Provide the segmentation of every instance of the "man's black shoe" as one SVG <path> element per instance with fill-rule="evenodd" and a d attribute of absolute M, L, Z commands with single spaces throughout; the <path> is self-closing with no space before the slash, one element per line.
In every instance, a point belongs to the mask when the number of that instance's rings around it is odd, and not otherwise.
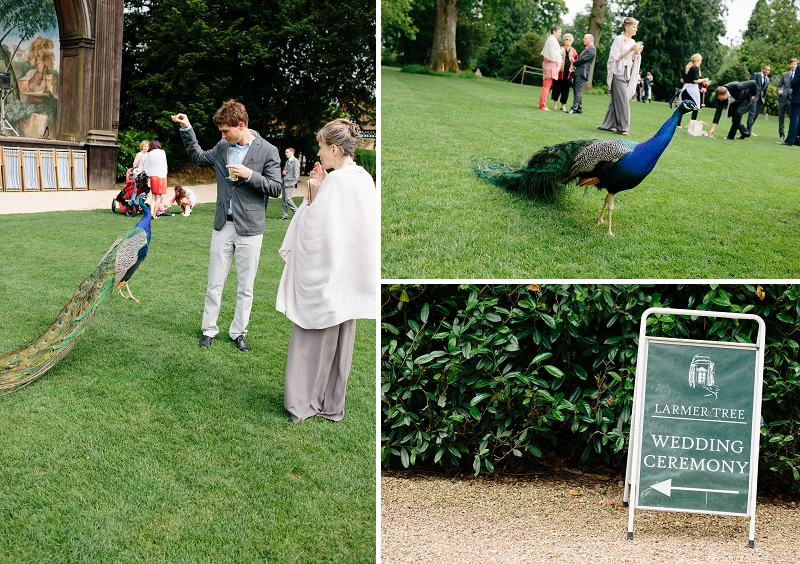
<path fill-rule="evenodd" d="M 244 335 L 239 335 L 234 341 L 239 350 L 243 352 L 249 352 L 250 348 L 248 344 L 245 339 Z"/>
<path fill-rule="evenodd" d="M 209 348 L 211 344 L 212 340 L 212 337 L 205 335 L 203 335 L 199 342 L 199 347 L 202 348 Z"/>

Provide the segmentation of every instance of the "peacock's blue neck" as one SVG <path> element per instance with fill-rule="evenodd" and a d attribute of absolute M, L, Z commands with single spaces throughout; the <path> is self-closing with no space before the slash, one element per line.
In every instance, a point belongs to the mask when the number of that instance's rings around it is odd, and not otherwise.
<path fill-rule="evenodd" d="M 680 113 L 680 108 L 676 108 L 672 115 L 666 121 L 652 138 L 638 144 L 635 149 L 636 156 L 635 161 L 638 168 L 641 168 L 643 173 L 647 174 L 654 168 L 658 160 L 672 139 L 676 130 Z"/>
<path fill-rule="evenodd" d="M 151 214 L 150 209 L 142 200 L 141 207 L 143 211 L 143 216 L 141 220 L 135 226 L 142 229 L 146 232 L 148 242 L 150 241 L 151 235 Z"/>

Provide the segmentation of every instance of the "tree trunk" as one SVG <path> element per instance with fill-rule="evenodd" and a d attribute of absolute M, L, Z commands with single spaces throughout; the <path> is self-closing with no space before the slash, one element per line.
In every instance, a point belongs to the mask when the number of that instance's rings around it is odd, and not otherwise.
<path fill-rule="evenodd" d="M 593 0 L 592 9 L 590 13 L 588 25 L 588 33 L 594 37 L 595 46 L 598 46 L 600 41 L 605 10 L 608 4 L 608 0 Z M 592 82 L 594 69 L 597 59 L 595 58 L 590 68 L 589 78 L 587 82 L 587 88 L 590 89 L 593 87 Z"/>
<path fill-rule="evenodd" d="M 433 42 L 428 68 L 437 71 L 459 72 L 456 51 L 456 27 L 459 17 L 457 0 L 435 0 L 435 22 Z"/>

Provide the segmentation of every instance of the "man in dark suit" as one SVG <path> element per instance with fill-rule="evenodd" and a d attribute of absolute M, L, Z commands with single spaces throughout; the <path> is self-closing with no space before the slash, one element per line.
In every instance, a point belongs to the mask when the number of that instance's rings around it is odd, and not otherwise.
<path fill-rule="evenodd" d="M 754 80 L 740 82 L 732 82 L 717 88 L 714 94 L 717 102 L 717 108 L 713 120 L 712 126 L 709 132 L 709 137 L 713 137 L 713 134 L 720 119 L 724 106 L 728 108 L 727 114 L 731 119 L 732 123 L 728 136 L 723 139 L 733 140 L 737 130 L 741 133 L 740 138 L 746 138 L 750 136 L 749 133 L 741 123 L 742 117 L 750 106 L 754 95 L 755 95 L 757 86 Z"/>
<path fill-rule="evenodd" d="M 791 97 L 790 124 L 786 138 L 784 142 L 778 142 L 782 145 L 800 145 L 800 135 L 798 135 L 798 129 L 800 126 L 800 72 L 795 72 L 790 84 L 792 91 Z"/>
<path fill-rule="evenodd" d="M 247 352 L 251 349 L 245 339 L 253 301 L 253 288 L 259 260 L 263 235 L 266 228 L 265 210 L 269 197 L 279 197 L 281 193 L 281 178 L 280 161 L 277 148 L 266 141 L 255 131 L 247 128 L 248 116 L 244 106 L 233 100 L 224 103 L 212 120 L 221 132 L 221 139 L 211 150 L 203 151 L 185 113 L 174 116 L 173 120 L 181 125 L 180 134 L 191 161 L 199 167 L 215 167 L 217 182 L 217 198 L 212 235 L 208 279 L 202 325 L 202 337 L 199 343 L 200 348 L 208 348 L 219 331 L 217 323 L 224 286 L 234 257 L 237 271 L 237 295 L 235 313 L 228 333 L 240 351 Z"/>
<path fill-rule="evenodd" d="M 572 64 L 571 68 L 573 75 L 574 103 L 568 113 L 573 114 L 578 114 L 582 113 L 582 93 L 589 78 L 589 73 L 597 52 L 594 43 L 594 38 L 590 33 L 583 36 L 584 49 L 578 57 Z"/>
<path fill-rule="evenodd" d="M 785 132 L 784 125 L 785 117 L 791 106 L 791 99 L 792 93 L 791 82 L 797 69 L 798 63 L 798 58 L 793 58 L 789 60 L 790 70 L 782 74 L 781 78 L 778 85 L 778 114 L 779 138 L 783 141 Z"/>
<path fill-rule="evenodd" d="M 753 74 L 751 80 L 755 81 L 757 86 L 756 93 L 752 100 L 750 107 L 746 130 L 748 135 L 751 134 L 752 126 L 762 110 L 765 103 L 768 90 L 769 82 L 768 76 L 771 70 L 770 65 L 764 65 L 760 71 Z"/>

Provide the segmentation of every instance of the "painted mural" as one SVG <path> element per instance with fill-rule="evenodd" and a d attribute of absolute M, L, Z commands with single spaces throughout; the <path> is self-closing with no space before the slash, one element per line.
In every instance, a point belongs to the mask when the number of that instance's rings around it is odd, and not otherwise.
<path fill-rule="evenodd" d="M 45 136 L 55 137 L 54 129 L 58 108 L 59 76 L 59 44 L 56 13 L 53 0 L 5 0 L 0 15 L 0 72 L 8 72 L 11 76 L 11 89 L 3 92 L 6 97 L 5 104 L 6 122 L 1 123 L 3 135 L 39 138 Z"/>

